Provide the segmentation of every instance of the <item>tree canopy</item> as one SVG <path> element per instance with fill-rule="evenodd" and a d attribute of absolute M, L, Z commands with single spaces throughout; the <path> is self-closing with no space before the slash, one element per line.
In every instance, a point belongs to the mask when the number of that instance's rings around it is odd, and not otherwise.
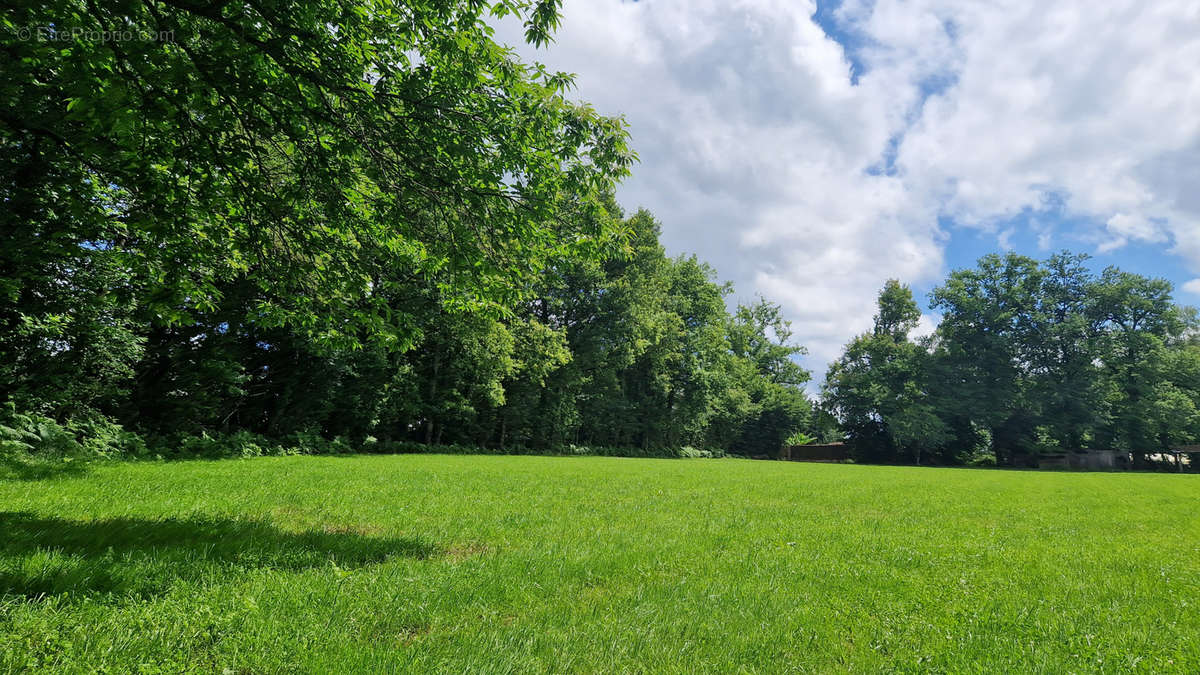
<path fill-rule="evenodd" d="M 955 271 L 929 298 L 944 319 L 932 338 L 911 338 L 921 316 L 910 289 L 893 280 L 883 290 L 872 330 L 856 338 L 829 371 L 820 410 L 803 391 L 809 377 L 781 307 L 764 298 L 730 307 L 731 286 L 696 257 L 665 255 L 655 217 L 642 209 L 627 217 L 612 195 L 635 161 L 623 121 L 566 98 L 572 76 L 522 61 L 494 39 L 492 20 L 515 15 L 531 44 L 545 45 L 558 23 L 559 0 L 252 0 L 238 4 L 181 0 L 49 0 L 15 5 L 0 20 L 0 219 L 0 445 L 53 436 L 56 423 L 85 436 L 97 429 L 165 438 L 224 435 L 380 442 L 459 443 L 503 449 L 625 448 L 645 452 L 677 447 L 775 457 L 788 439 L 849 438 L 862 460 L 960 463 L 987 454 L 1002 463 L 1039 452 L 1088 446 L 1127 449 L 1139 456 L 1200 436 L 1200 358 L 1194 314 L 1173 304 L 1170 283 L 1111 269 L 1092 274 L 1082 256 L 986 256 L 976 268 Z"/>
<path fill-rule="evenodd" d="M 984 256 L 975 268 L 956 270 L 930 294 L 930 306 L 943 317 L 933 337 L 915 341 L 907 336 L 920 314 L 909 290 L 892 281 L 881 292 L 874 331 L 854 339 L 830 370 L 825 386 L 825 401 L 863 457 L 892 461 L 912 461 L 931 450 L 939 462 L 958 463 L 983 455 L 1003 465 L 1048 453 L 1095 448 L 1131 453 L 1135 465 L 1173 446 L 1200 438 L 1200 390 L 1194 377 L 1197 327 L 1194 312 L 1172 302 L 1170 283 L 1110 268 L 1096 274 L 1088 269 L 1086 256 L 1061 253 L 1042 261 L 1015 254 Z"/>
<path fill-rule="evenodd" d="M 216 307 L 232 282 L 254 290 L 248 308 L 257 322 L 303 330 L 321 341 L 346 345 L 375 337 L 410 346 L 416 334 L 409 317 L 389 304 L 390 289 L 412 277 L 435 283 L 447 307 L 501 311 L 515 300 L 550 257 L 592 254 L 621 240 L 599 201 L 633 161 L 622 122 L 562 98 L 571 77 L 522 63 L 493 39 L 488 14 L 514 13 L 525 19 L 530 41 L 544 43 L 557 20 L 557 2 L 294 2 L 210 3 L 169 0 L 104 3 L 58 0 L 20 6 L 6 14 L 0 95 L 0 165 L 6 208 L 6 295 L 29 309 L 39 286 L 68 275 L 86 287 L 103 283 L 81 268 L 119 265 L 156 322 L 177 324 Z M 122 30 L 132 39 L 105 39 L 80 28 Z M 29 315 L 50 320 L 53 302 Z"/>

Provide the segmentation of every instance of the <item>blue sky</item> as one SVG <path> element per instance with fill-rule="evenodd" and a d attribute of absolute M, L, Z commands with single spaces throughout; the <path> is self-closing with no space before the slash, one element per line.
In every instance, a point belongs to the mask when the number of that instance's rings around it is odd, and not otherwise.
<path fill-rule="evenodd" d="M 1170 280 L 1176 287 L 1175 297 L 1179 303 L 1200 306 L 1200 296 L 1179 288 L 1194 277 L 1181 257 L 1166 253 L 1162 244 L 1130 243 L 1112 252 L 1098 252 L 1094 244 L 1080 234 L 1095 230 L 1097 223 L 1086 223 L 1062 213 L 1049 215 L 1039 214 L 1037 227 L 1029 223 L 1036 217 L 1031 213 L 1026 213 L 999 224 L 999 232 L 956 228 L 951 221 L 942 225 L 950 234 L 945 245 L 947 268 L 952 269 L 972 266 L 975 261 L 987 254 L 1011 251 L 1038 259 L 1044 259 L 1057 252 L 1065 250 L 1092 256 L 1087 265 L 1098 273 L 1110 266 L 1150 277 Z M 912 285 L 923 311 L 929 311 L 927 294 L 937 285 L 936 281 Z M 1046 230 L 1053 233 L 1048 239 L 1041 238 Z"/>
<path fill-rule="evenodd" d="M 940 226 L 948 234 L 945 244 L 946 266 L 951 269 L 970 266 L 981 257 L 990 253 L 1011 251 L 1040 259 L 1059 251 L 1066 250 L 1091 255 L 1090 265 L 1097 273 L 1110 266 L 1116 266 L 1128 271 L 1152 277 L 1168 279 L 1175 284 L 1177 301 L 1186 304 L 1200 305 L 1200 295 L 1183 290 L 1182 286 L 1197 276 L 1179 256 L 1167 254 L 1160 243 L 1127 243 L 1117 250 L 1100 252 L 1087 234 L 1104 224 L 1065 210 L 1061 201 L 1052 199 L 1055 208 L 1037 210 L 1025 209 L 1017 215 L 999 220 L 987 229 L 957 228 L 952 218 L 943 219 Z M 851 66 L 851 76 L 854 81 L 866 69 L 859 55 L 870 44 L 860 35 L 848 29 L 836 14 L 842 1 L 822 2 L 818 0 L 812 19 L 833 40 L 840 44 Z M 954 83 L 952 77 L 931 79 L 920 84 L 922 98 L 944 91 Z M 923 310 L 928 312 L 928 293 L 938 284 L 934 281 L 912 285 Z M 889 151 L 879 166 L 890 171 L 895 152 Z"/>
<path fill-rule="evenodd" d="M 1200 68 L 1200 4 L 1192 0 L 1153 0 L 965 2 L 961 0 L 846 0 L 831 4 L 789 0 L 565 0 L 563 25 L 553 46 L 538 51 L 520 44 L 516 26 L 501 26 L 500 34 L 526 57 L 577 75 L 575 95 L 604 113 L 624 115 L 641 161 L 617 195 L 627 210 L 645 206 L 659 218 L 669 253 L 696 253 L 736 286 L 738 300 L 763 295 L 783 306 L 818 378 L 847 341 L 870 324 L 875 294 L 887 278 L 899 278 L 923 296 L 952 269 L 967 266 L 984 253 L 1009 250 L 1041 258 L 1061 249 L 1090 254 L 1097 269 L 1110 265 L 1174 281 L 1179 301 L 1200 304 Z"/>

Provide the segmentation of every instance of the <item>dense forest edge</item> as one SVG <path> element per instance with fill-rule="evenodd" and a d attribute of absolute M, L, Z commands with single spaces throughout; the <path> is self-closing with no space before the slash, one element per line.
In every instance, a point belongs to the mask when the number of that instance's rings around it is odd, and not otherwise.
<path fill-rule="evenodd" d="M 1041 262 L 1013 254 L 986 256 L 975 268 L 954 271 L 929 299 L 942 321 L 932 336 L 913 337 L 920 312 L 909 288 L 894 280 L 882 290 L 873 329 L 851 341 L 813 400 L 789 322 L 770 298 L 730 307 L 732 288 L 696 257 L 669 257 L 659 241 L 660 225 L 647 210 L 625 214 L 613 195 L 636 161 L 624 122 L 567 99 L 572 77 L 523 62 L 494 39 L 491 16 L 517 16 L 535 46 L 548 42 L 558 21 L 559 1 L 373 3 L 349 13 L 341 2 L 208 8 L 174 2 L 90 4 L 59 0 L 14 9 L 3 18 L 0 95 L 0 230 L 0 458 L 16 470 L 93 458 L 212 457 L 305 453 L 455 451 L 692 457 L 713 456 L 778 457 L 785 444 L 846 441 L 859 462 L 1011 466 L 1017 457 L 1086 448 L 1120 449 L 1145 469 L 1161 451 L 1200 440 L 1200 339 L 1195 311 L 1175 304 L 1170 283 L 1112 269 L 1095 274 L 1084 256 L 1062 253 Z M 21 39 L 17 26 L 54 26 L 64 16 L 124 27 L 155 40 Z"/>

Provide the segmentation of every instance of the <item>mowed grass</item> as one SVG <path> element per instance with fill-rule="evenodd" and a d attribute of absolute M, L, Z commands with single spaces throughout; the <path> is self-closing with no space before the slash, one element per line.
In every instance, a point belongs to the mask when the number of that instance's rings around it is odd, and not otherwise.
<path fill-rule="evenodd" d="M 0 669 L 130 672 L 412 672 L 717 671 L 1200 672 L 1200 476 L 1089 474 L 877 467 L 726 460 L 431 456 L 355 456 L 100 465 L 79 476 L 0 483 Z"/>

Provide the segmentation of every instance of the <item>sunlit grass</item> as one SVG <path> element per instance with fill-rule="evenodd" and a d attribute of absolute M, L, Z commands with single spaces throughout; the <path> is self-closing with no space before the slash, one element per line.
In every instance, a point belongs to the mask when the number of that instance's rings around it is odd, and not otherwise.
<path fill-rule="evenodd" d="M 0 669 L 239 672 L 542 671 L 1022 671 L 1200 671 L 1200 480 L 1194 475 L 1086 474 L 877 467 L 715 460 L 444 456 L 361 456 L 101 465 L 81 475 L 0 483 Z"/>

